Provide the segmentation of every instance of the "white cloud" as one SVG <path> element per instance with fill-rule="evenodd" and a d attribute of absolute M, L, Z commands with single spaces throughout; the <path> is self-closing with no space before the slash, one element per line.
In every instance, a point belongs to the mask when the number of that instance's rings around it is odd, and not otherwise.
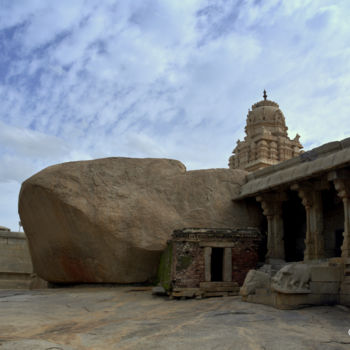
<path fill-rule="evenodd" d="M 189 168 L 225 167 L 237 138 L 243 138 L 245 119 L 249 107 L 261 97 L 262 90 L 266 88 L 270 98 L 279 103 L 287 119 L 291 136 L 298 132 L 303 143 L 310 147 L 350 135 L 350 125 L 348 121 L 350 77 L 349 21 L 350 5 L 349 1 L 290 1 L 274 0 L 268 1 L 204 0 L 168 1 L 146 0 L 125 1 L 69 0 L 50 2 L 29 0 L 24 2 L 4 2 L 0 14 L 0 159 L 2 166 L 0 173 L 0 189 L 5 192 L 8 184 L 12 194 L 7 193 L 10 202 L 15 204 L 19 182 L 44 167 L 58 162 L 108 156 L 163 157 L 180 159 Z M 14 227 L 17 221 L 17 209 L 12 207 Z M 7 221 L 8 212 L 5 217 L 0 216 L 0 225 Z"/>
<path fill-rule="evenodd" d="M 3 150 L 6 150 L 19 156 L 41 158 L 48 158 L 61 156 L 67 153 L 68 149 L 62 140 L 54 136 L 50 136 L 40 132 L 28 129 L 17 127 L 7 125 L 0 121 L 0 144 Z"/>

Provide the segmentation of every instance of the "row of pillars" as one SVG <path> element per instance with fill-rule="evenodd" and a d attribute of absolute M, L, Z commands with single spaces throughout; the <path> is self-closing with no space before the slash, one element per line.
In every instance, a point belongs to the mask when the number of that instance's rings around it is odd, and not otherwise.
<path fill-rule="evenodd" d="M 296 191 L 301 199 L 306 212 L 306 234 L 305 243 L 304 260 L 310 260 L 321 259 L 325 257 L 323 230 L 323 212 L 321 191 L 329 188 L 331 182 L 333 182 L 338 195 L 342 200 L 344 208 L 344 222 L 343 243 L 341 249 L 343 258 L 350 258 L 350 170 L 342 170 L 329 173 L 326 181 L 318 181 L 293 184 L 290 188 Z M 267 261 L 276 259 L 281 260 L 285 260 L 284 241 L 284 228 L 282 214 L 282 203 L 288 199 L 286 193 L 282 192 L 272 192 L 260 195 L 255 199 L 261 203 L 264 215 L 267 217 L 268 225 L 267 256 L 266 257 Z"/>

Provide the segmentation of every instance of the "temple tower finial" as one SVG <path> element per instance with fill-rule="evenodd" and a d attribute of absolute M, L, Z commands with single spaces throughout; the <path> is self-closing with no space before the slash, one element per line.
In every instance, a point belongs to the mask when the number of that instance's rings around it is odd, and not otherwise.
<path fill-rule="evenodd" d="M 290 139 L 287 132 L 288 129 L 286 125 L 285 118 L 277 103 L 267 99 L 267 94 L 265 88 L 263 91 L 263 100 L 253 104 L 251 110 L 248 110 L 248 114 L 246 119 L 245 136 L 243 141 L 238 142 L 232 153 L 233 153 L 229 160 L 229 167 L 232 169 L 242 169 L 250 172 L 270 166 L 297 156 L 301 153 L 302 146 L 297 135 L 294 139 Z"/>

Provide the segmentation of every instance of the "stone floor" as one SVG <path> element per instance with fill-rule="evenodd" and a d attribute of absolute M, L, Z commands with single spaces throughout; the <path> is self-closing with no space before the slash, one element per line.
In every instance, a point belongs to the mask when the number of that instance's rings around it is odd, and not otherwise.
<path fill-rule="evenodd" d="M 348 309 L 339 307 L 314 307 L 290 311 L 279 310 L 266 306 L 241 302 L 239 297 L 214 298 L 198 300 L 172 300 L 152 296 L 150 291 L 135 287 L 92 288 L 53 289 L 36 291 L 0 290 L 0 350 L 46 350 L 91 349 L 95 350 L 154 349 L 245 349 L 277 350 L 302 349 L 350 349 L 350 313 Z"/>

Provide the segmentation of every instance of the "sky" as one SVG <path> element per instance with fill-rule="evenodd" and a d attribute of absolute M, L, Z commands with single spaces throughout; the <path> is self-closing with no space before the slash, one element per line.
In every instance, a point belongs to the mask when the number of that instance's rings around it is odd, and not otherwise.
<path fill-rule="evenodd" d="M 47 166 L 63 162 L 108 157 L 156 157 L 178 159 L 189 169 L 225 168 L 237 139 L 243 139 L 247 112 L 251 105 L 262 99 L 262 90 L 267 89 L 268 98 L 278 103 L 285 116 L 291 139 L 298 133 L 306 150 L 330 141 L 339 140 L 350 136 L 350 0 L 161 0 L 59 0 L 0 0 L 0 224 L 18 231 L 17 203 L 21 182 Z"/>

